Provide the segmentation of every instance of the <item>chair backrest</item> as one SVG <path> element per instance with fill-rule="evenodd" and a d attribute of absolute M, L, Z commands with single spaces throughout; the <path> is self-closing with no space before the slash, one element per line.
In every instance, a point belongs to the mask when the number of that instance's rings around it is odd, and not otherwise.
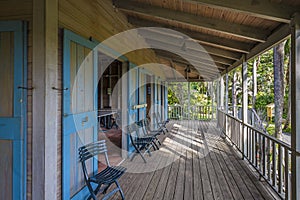
<path fill-rule="evenodd" d="M 107 149 L 105 140 L 101 140 L 101 141 L 94 142 L 83 146 L 78 149 L 79 153 L 79 159 L 82 165 L 82 167 L 85 179 L 87 180 L 88 178 L 88 173 L 85 162 L 90 159 L 93 158 L 98 155 L 103 154 L 104 154 L 106 162 L 106 163 L 109 167 L 110 165 L 107 154 Z"/>
<path fill-rule="evenodd" d="M 149 118 L 145 118 L 143 121 L 144 126 L 147 131 L 151 131 L 150 125 L 150 121 Z"/>
<path fill-rule="evenodd" d="M 137 124 L 136 123 L 132 123 L 132 124 L 126 126 L 125 128 L 126 130 L 126 134 L 127 134 L 131 137 L 133 138 L 138 137 L 140 137 L 139 130 L 139 128 Z M 134 134 L 135 132 L 135 136 Z"/>
<path fill-rule="evenodd" d="M 142 135 L 143 133 L 143 136 L 147 134 L 147 130 L 145 124 L 146 126 L 144 119 L 141 119 L 143 120 L 139 120 L 138 122 L 135 122 L 138 128 L 138 132 L 137 130 L 138 133 L 137 133 L 140 138 Z M 141 130 L 142 128 L 142 134 L 141 133 L 140 129 Z"/>

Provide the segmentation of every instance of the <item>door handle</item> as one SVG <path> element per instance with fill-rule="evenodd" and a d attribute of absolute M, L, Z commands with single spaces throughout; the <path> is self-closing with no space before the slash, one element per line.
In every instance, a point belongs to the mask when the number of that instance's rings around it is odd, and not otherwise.
<path fill-rule="evenodd" d="M 82 124 L 83 125 L 87 122 L 88 122 L 89 119 L 87 115 L 86 117 L 82 118 L 82 122 L 81 120 Z"/>

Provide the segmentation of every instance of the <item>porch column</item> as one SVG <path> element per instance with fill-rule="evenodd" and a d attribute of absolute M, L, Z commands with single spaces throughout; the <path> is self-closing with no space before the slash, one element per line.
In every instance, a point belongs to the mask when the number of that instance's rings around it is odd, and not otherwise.
<path fill-rule="evenodd" d="M 236 82 L 237 82 L 236 78 L 237 80 L 236 75 L 236 70 L 234 70 L 233 73 L 232 88 L 232 103 L 233 111 L 233 115 L 235 118 L 237 114 L 236 99 L 237 101 L 236 94 Z"/>
<path fill-rule="evenodd" d="M 253 63 L 252 78 L 253 85 L 252 92 L 253 90 L 252 101 L 252 108 L 255 109 L 255 105 L 257 92 L 257 60 L 255 59 Z M 251 111 L 252 117 L 252 121 L 251 119 L 252 125 L 254 125 L 255 119 L 254 113 L 252 112 Z"/>
<path fill-rule="evenodd" d="M 129 124 L 129 120 L 128 122 L 129 117 L 128 102 L 130 102 L 130 98 L 128 94 L 128 74 L 130 73 L 127 73 L 129 69 L 129 62 L 127 61 L 123 62 L 122 61 L 121 72 L 121 81 L 122 85 L 121 88 L 122 97 L 121 104 L 122 110 L 121 115 L 122 125 L 121 129 L 124 130 L 124 127 Z M 123 130 L 122 132 L 122 147 L 123 149 L 127 150 L 128 148 L 127 144 L 128 144 L 127 136 L 125 132 Z M 122 151 L 122 158 L 127 158 L 128 154 L 126 151 Z M 123 139 L 123 138 L 127 138 L 125 139 Z M 147 105 L 150 106 L 152 105 Z"/>
<path fill-rule="evenodd" d="M 225 83 L 226 84 L 225 87 L 225 112 L 228 113 L 228 87 L 229 89 L 228 82 L 228 71 L 226 67 Z"/>
<path fill-rule="evenodd" d="M 220 107 L 220 77 L 216 82 L 216 90 L 217 88 L 216 94 L 217 108 L 218 110 Z"/>
<path fill-rule="evenodd" d="M 164 108 L 164 112 L 165 110 L 164 116 L 164 120 L 167 120 L 168 118 L 168 83 L 169 82 L 165 81 L 164 86 L 164 95 L 165 93 L 164 98 L 165 98 L 164 101 L 164 105 L 165 103 Z"/>
<path fill-rule="evenodd" d="M 61 88 L 58 84 L 58 0 L 33 0 L 33 45 L 32 49 L 33 53 L 33 70 L 32 74 L 34 91 L 33 89 L 32 100 L 33 104 L 32 117 L 33 122 L 32 133 L 32 199 L 57 199 L 57 184 L 59 181 L 57 180 L 58 164 L 57 156 L 59 128 L 60 117 L 58 115 L 58 105 L 59 101 L 58 97 L 59 93 L 57 90 L 53 90 L 52 87 Z"/>
<path fill-rule="evenodd" d="M 211 107 L 212 119 L 214 119 L 214 112 L 215 98 L 214 83 L 213 82 L 209 82 L 210 89 L 211 101 Z"/>
<path fill-rule="evenodd" d="M 224 111 L 224 82 L 223 77 L 224 76 L 220 77 L 220 97 L 219 95 L 220 99 L 220 108 L 221 106 Z"/>
<path fill-rule="evenodd" d="M 300 199 L 300 152 L 300 94 L 300 14 L 296 13 L 293 18 L 291 24 L 292 29 L 291 32 L 291 54 L 292 58 L 291 63 L 291 118 L 292 131 L 291 138 L 291 146 L 293 150 L 292 153 L 292 166 L 291 170 L 292 174 L 291 177 L 292 181 L 291 188 L 291 195 L 292 199 Z"/>
<path fill-rule="evenodd" d="M 246 62 L 245 57 L 244 55 L 242 66 L 242 92 L 242 118 L 243 124 L 247 123 L 248 119 L 248 98 L 247 81 L 247 60 Z M 244 155 L 247 150 L 246 140 L 247 130 L 246 126 L 243 127 L 243 133 L 242 140 L 243 148 L 242 148 Z"/>

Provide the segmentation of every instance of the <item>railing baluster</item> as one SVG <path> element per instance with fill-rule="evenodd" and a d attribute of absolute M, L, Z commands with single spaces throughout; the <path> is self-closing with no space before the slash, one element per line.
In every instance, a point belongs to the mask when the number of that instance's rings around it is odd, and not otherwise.
<path fill-rule="evenodd" d="M 255 164 L 255 141 L 254 138 L 255 140 L 254 136 L 254 132 L 251 128 L 251 149 L 252 163 Z"/>
<path fill-rule="evenodd" d="M 266 137 L 262 137 L 262 149 L 261 147 L 262 153 L 261 152 L 262 160 L 262 168 L 263 176 L 266 176 L 266 148 L 265 141 L 266 143 L 265 138 Z"/>
<path fill-rule="evenodd" d="M 283 182 L 282 177 L 282 149 L 280 144 L 278 144 L 278 160 L 277 158 L 278 162 L 278 192 L 281 193 L 282 193 L 282 180 Z"/>
<path fill-rule="evenodd" d="M 257 167 L 257 164 L 258 160 L 257 162 L 258 154 L 258 145 L 257 136 L 257 132 L 256 131 L 252 131 L 254 132 L 254 145 L 253 143 L 254 147 L 254 151 L 253 149 L 254 155 L 255 167 Z"/>
<path fill-rule="evenodd" d="M 285 182 L 284 186 L 285 192 L 285 199 L 289 199 L 289 152 L 287 148 L 284 148 L 284 161 L 285 165 L 284 167 L 285 171 L 284 169 L 285 173 L 284 173 L 285 175 Z"/>
<path fill-rule="evenodd" d="M 276 146 L 275 142 L 272 141 L 272 184 L 275 188 L 276 186 L 276 170 L 277 172 L 276 167 Z"/>
<path fill-rule="evenodd" d="M 267 159 L 268 167 L 267 165 L 268 171 L 268 181 L 271 181 L 271 160 L 270 155 L 271 157 L 271 151 L 270 153 L 271 149 L 270 147 L 271 143 L 270 145 L 270 139 L 267 139 L 267 149 L 268 147 L 267 151 L 268 150 L 267 154 L 268 160 Z"/>

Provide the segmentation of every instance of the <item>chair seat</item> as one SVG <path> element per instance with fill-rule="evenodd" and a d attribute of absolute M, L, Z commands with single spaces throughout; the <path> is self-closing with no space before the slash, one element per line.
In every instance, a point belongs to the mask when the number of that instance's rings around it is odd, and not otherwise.
<path fill-rule="evenodd" d="M 112 183 L 124 174 L 126 170 L 126 168 L 119 166 L 115 166 L 109 167 L 109 166 L 107 167 L 99 173 L 94 176 L 89 178 L 89 181 L 92 182 L 99 184 L 110 184 Z"/>
<path fill-rule="evenodd" d="M 152 140 L 153 142 L 153 137 L 152 136 L 146 137 L 148 136 L 145 136 L 141 138 L 136 138 L 135 144 L 138 145 L 144 145 L 151 144 Z"/>

